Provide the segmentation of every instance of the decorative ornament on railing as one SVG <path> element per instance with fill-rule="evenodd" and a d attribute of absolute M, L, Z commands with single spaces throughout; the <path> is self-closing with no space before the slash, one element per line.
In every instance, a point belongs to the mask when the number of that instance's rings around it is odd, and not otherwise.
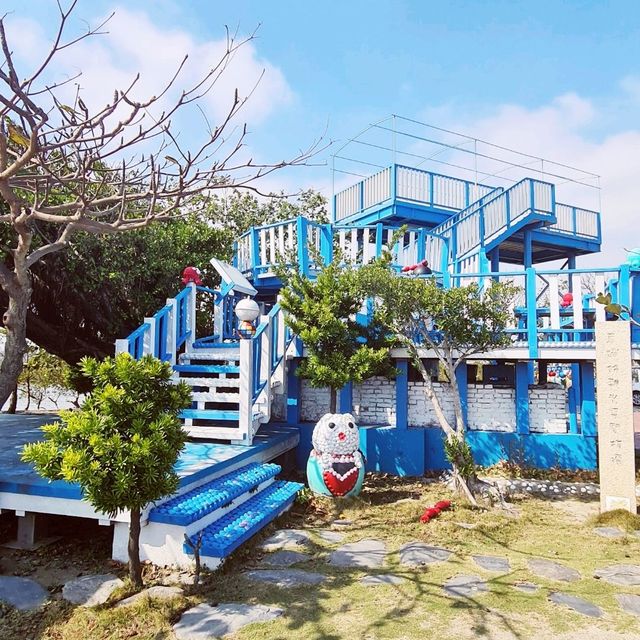
<path fill-rule="evenodd" d="M 325 414 L 315 426 L 312 437 L 313 449 L 307 462 L 307 476 L 310 489 L 315 493 L 335 497 L 348 497 L 358 495 L 362 487 L 365 471 L 364 460 L 359 448 L 359 432 L 352 414 Z"/>
<path fill-rule="evenodd" d="M 201 278 L 201 273 L 199 269 L 192 266 L 187 266 L 183 271 L 181 280 L 184 285 L 194 282 L 193 283 L 199 286 L 203 284 Z"/>
<path fill-rule="evenodd" d="M 251 339 L 256 333 L 255 321 L 260 314 L 260 309 L 257 303 L 252 298 L 246 298 L 239 301 L 235 307 L 235 313 L 239 321 L 238 329 L 237 330 L 240 338 L 245 339 Z"/>
<path fill-rule="evenodd" d="M 433 272 L 429 266 L 428 260 L 425 259 L 415 264 L 403 267 L 401 271 L 409 275 L 419 276 L 420 275 L 428 275 Z"/>

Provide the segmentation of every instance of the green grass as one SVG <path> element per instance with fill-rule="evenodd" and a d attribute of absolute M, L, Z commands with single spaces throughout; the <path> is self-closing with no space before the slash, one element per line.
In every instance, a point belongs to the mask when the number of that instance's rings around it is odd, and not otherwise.
<path fill-rule="evenodd" d="M 517 517 L 497 511 L 479 512 L 458 504 L 425 526 L 418 521 L 423 509 L 438 500 L 451 497 L 441 485 L 378 476 L 369 478 L 360 499 L 341 502 L 307 497 L 276 524 L 281 527 L 325 528 L 336 518 L 352 519 L 353 525 L 342 529 L 346 543 L 372 537 L 384 540 L 390 556 L 382 572 L 392 572 L 406 579 L 401 585 L 365 587 L 358 582 L 366 571 L 334 568 L 325 563 L 326 554 L 339 545 L 327 543 L 313 533 L 312 560 L 300 567 L 327 575 L 323 585 L 285 590 L 245 580 L 240 572 L 257 564 L 263 555 L 257 546 L 264 535 L 236 553 L 220 571 L 206 574 L 202 586 L 186 589 L 185 596 L 165 603 L 142 601 L 134 608 L 116 609 L 110 604 L 94 609 L 73 608 L 56 600 L 40 614 L 25 615 L 11 610 L 0 622 L 0 627 L 15 635 L 0 634 L 0 638 L 38 637 L 44 640 L 129 639 L 172 639 L 171 626 L 184 610 L 199 602 L 236 602 L 259 603 L 284 608 L 286 615 L 271 623 L 247 627 L 233 637 L 237 640 L 339 640 L 401 640 L 486 638 L 493 640 L 564 637 L 569 638 L 635 638 L 640 621 L 620 611 L 613 595 L 618 591 L 640 594 L 640 588 L 617 588 L 592 578 L 595 569 L 613 563 L 640 563 L 640 540 L 632 535 L 610 541 L 593 534 L 594 521 L 577 523 L 550 503 L 530 498 L 516 503 Z M 413 570 L 400 565 L 397 551 L 402 544 L 417 540 L 445 547 L 455 552 L 450 561 Z M 558 583 L 538 578 L 528 570 L 527 559 L 533 556 L 549 558 L 578 569 L 584 578 L 577 583 Z M 459 573 L 477 574 L 489 582 L 490 593 L 467 600 L 454 600 L 443 594 L 442 582 Z M 600 606 L 606 614 L 602 620 L 588 619 L 546 600 L 552 589 L 578 595 Z M 472 560 L 471 554 L 501 555 L 510 558 L 511 572 L 502 576 L 479 568 Z M 542 588 L 531 596 L 513 589 L 513 583 L 523 580 L 536 581 Z M 164 572 L 148 567 L 147 580 L 162 582 Z M 123 589 L 114 599 L 130 595 L 130 589 Z M 476 525 L 473 530 L 460 527 L 459 522 Z M 615 525 L 624 522 L 618 514 Z"/>

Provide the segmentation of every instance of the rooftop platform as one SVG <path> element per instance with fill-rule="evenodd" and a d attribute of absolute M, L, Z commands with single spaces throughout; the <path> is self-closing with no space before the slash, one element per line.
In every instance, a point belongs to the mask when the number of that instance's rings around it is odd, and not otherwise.
<path fill-rule="evenodd" d="M 0 439 L 4 445 L 0 449 L 0 509 L 78 516 L 104 520 L 105 516 L 96 513 L 88 503 L 84 502 L 78 485 L 61 481 L 50 482 L 38 475 L 30 464 L 23 462 L 19 456 L 24 444 L 42 439 L 41 426 L 56 420 L 57 416 L 53 414 L 20 414 L 12 415 L 0 414 Z M 180 478 L 181 489 L 234 470 L 251 462 L 267 462 L 296 447 L 299 440 L 299 433 L 296 427 L 264 425 L 257 434 L 251 446 L 212 442 L 188 442 L 181 454 L 175 468 Z"/>

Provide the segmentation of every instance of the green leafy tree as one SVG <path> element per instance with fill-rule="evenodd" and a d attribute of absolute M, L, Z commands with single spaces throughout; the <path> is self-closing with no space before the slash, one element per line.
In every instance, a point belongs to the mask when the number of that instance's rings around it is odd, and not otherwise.
<path fill-rule="evenodd" d="M 128 550 L 130 578 L 138 588 L 143 584 L 139 551 L 140 519 L 142 507 L 174 492 L 179 485 L 174 466 L 184 445 L 186 436 L 177 414 L 192 403 L 190 388 L 183 383 L 176 385 L 171 383 L 171 366 L 148 355 L 137 361 L 125 353 L 101 362 L 87 358 L 82 361 L 82 372 L 92 381 L 93 389 L 79 410 L 60 412 L 61 421 L 43 427 L 44 441 L 25 445 L 22 455 L 23 460 L 33 463 L 37 471 L 45 478 L 79 483 L 85 497 L 96 510 L 114 518 L 118 511 L 128 510 L 130 514 Z"/>
<path fill-rule="evenodd" d="M 336 412 L 337 390 L 349 382 L 359 383 L 374 375 L 393 376 L 395 372 L 389 354 L 390 343 L 375 316 L 367 326 L 357 321 L 356 317 L 365 302 L 367 295 L 361 287 L 357 271 L 353 266 L 340 264 L 337 259 L 320 271 L 315 280 L 311 280 L 297 271 L 287 272 L 279 269 L 285 285 L 281 292 L 281 306 L 287 313 L 287 323 L 295 334 L 301 338 L 307 351 L 307 357 L 302 361 L 298 370 L 300 377 L 307 378 L 314 387 L 330 387 L 330 412 Z"/>
<path fill-rule="evenodd" d="M 425 383 L 425 390 L 445 436 L 445 451 L 453 469 L 456 486 L 474 504 L 475 500 L 469 487 L 475 482 L 475 467 L 470 449 L 465 439 L 466 427 L 456 372 L 471 356 L 507 346 L 511 340 L 505 331 L 512 317 L 511 304 L 518 290 L 510 283 L 493 282 L 482 289 L 478 284 L 449 288 L 440 287 L 435 278 L 402 277 L 393 271 L 388 256 L 362 268 L 359 272 L 361 287 L 369 293 L 379 320 L 407 351 L 414 365 L 420 373 Z M 452 425 L 444 413 L 441 400 L 433 387 L 431 375 L 424 365 L 422 349 L 434 354 L 448 377 L 452 391 L 455 421 Z"/>
<path fill-rule="evenodd" d="M 28 349 L 27 359 L 22 372 L 18 380 L 18 389 L 27 397 L 26 412 L 30 407 L 31 401 L 34 400 L 39 410 L 46 396 L 50 393 L 50 398 L 56 405 L 60 395 L 63 391 L 72 389 L 69 379 L 70 367 L 58 357 L 35 345 L 31 344 Z"/>

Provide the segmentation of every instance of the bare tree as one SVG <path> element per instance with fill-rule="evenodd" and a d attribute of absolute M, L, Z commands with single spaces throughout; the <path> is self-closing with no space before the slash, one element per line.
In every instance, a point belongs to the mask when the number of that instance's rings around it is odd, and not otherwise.
<path fill-rule="evenodd" d="M 10 395 L 20 374 L 26 347 L 26 320 L 32 294 L 31 267 L 42 258 L 67 246 L 76 231 L 109 234 L 138 229 L 151 223 L 171 220 L 192 206 L 191 197 L 225 187 L 247 188 L 257 192 L 255 180 L 285 166 L 304 164 L 318 150 L 319 140 L 290 160 L 264 165 L 242 156 L 247 127 L 236 123 L 238 114 L 251 95 L 240 97 L 237 90 L 224 117 L 218 125 L 210 127 L 198 102 L 213 90 L 238 49 L 254 38 L 254 34 L 242 39 L 227 31 L 226 49 L 214 66 L 192 86 L 177 90 L 187 59 L 186 55 L 158 94 L 141 101 L 132 96 L 140 80 L 137 75 L 126 89 L 116 89 L 112 98 L 103 108 L 88 108 L 78 90 L 73 100 L 64 101 L 74 77 L 58 83 L 46 83 L 53 59 L 86 38 L 102 34 L 106 22 L 67 39 L 69 18 L 77 5 L 73 0 L 66 9 L 59 4 L 59 23 L 53 43 L 41 62 L 25 77 L 19 74 L 5 27 L 6 15 L 0 19 L 0 218 L 3 225 L 3 259 L 0 263 L 0 285 L 9 299 L 3 318 L 7 333 L 4 358 L 0 367 L 0 407 Z M 205 138 L 196 150 L 185 149 L 179 140 L 174 118 L 189 109 L 199 109 L 203 119 Z"/>

